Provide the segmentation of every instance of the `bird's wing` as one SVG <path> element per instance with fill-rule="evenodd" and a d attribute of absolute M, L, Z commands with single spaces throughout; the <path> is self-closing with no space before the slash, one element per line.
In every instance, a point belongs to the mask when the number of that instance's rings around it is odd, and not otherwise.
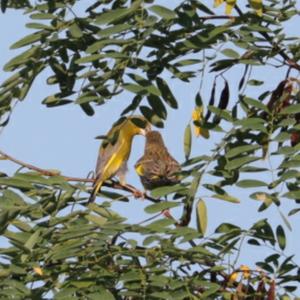
<path fill-rule="evenodd" d="M 128 170 L 127 161 L 126 159 L 122 164 L 119 169 L 116 173 L 117 178 L 118 177 L 121 184 L 124 185 L 126 184 L 126 174 Z"/>
<path fill-rule="evenodd" d="M 119 140 L 113 145 L 110 143 L 106 145 L 106 147 L 101 146 L 99 150 L 99 155 L 97 160 L 96 169 L 96 177 L 98 180 L 100 177 L 103 182 L 115 174 L 119 169 L 123 162 L 123 157 L 119 154 L 123 144 L 122 140 Z"/>
<path fill-rule="evenodd" d="M 166 173 L 168 174 L 172 174 L 178 172 L 180 172 L 181 168 L 179 163 L 170 155 L 167 155 L 169 156 L 165 159 L 166 163 L 165 166 L 166 164 Z"/>

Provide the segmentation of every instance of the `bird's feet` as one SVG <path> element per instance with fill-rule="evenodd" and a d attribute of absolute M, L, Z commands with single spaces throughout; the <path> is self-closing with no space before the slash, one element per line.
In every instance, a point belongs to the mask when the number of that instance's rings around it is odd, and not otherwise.
<path fill-rule="evenodd" d="M 133 190 L 133 196 L 137 199 L 139 199 L 144 200 L 145 198 L 145 192 L 143 192 L 139 190 L 135 190 L 134 192 Z"/>
<path fill-rule="evenodd" d="M 173 219 L 173 216 L 171 214 L 169 209 L 166 209 L 162 211 L 162 213 L 166 218 Z"/>

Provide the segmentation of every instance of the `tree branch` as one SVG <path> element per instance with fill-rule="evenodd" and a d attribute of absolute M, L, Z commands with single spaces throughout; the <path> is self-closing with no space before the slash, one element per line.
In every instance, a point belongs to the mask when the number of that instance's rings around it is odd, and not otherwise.
<path fill-rule="evenodd" d="M 82 178 L 63 175 L 58 171 L 54 171 L 40 168 L 35 166 L 31 164 L 26 163 L 11 156 L 0 150 L 0 154 L 2 157 L 2 159 L 6 159 L 15 163 L 23 167 L 37 172 L 45 176 L 49 176 L 50 177 L 55 176 L 59 176 L 63 178 L 67 181 L 84 182 L 89 182 L 93 183 L 94 182 L 94 178 Z M 115 181 L 111 180 L 109 181 L 111 182 L 105 182 L 103 185 L 108 187 L 117 189 L 129 192 L 133 194 L 134 195 L 143 195 L 143 198 L 155 203 L 158 203 L 162 201 L 160 199 L 156 199 L 152 197 L 147 195 L 133 186 L 129 184 L 127 184 L 123 185 Z"/>

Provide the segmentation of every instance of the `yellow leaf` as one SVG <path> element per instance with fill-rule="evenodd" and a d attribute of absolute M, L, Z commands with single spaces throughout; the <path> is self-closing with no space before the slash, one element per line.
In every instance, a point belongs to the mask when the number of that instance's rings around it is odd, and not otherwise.
<path fill-rule="evenodd" d="M 228 16 L 229 15 L 232 13 L 232 10 L 236 3 L 236 0 L 226 0 L 226 8 L 225 12 Z"/>
<path fill-rule="evenodd" d="M 203 112 L 203 106 L 197 106 L 192 113 L 192 119 L 196 121 L 197 119 L 197 121 L 201 121 L 202 116 Z"/>
<path fill-rule="evenodd" d="M 192 113 L 192 117 L 193 121 L 196 121 L 201 122 L 203 119 L 203 106 L 196 106 Z M 204 128 L 199 127 L 201 126 L 194 125 L 194 133 L 196 137 L 200 136 L 200 135 L 204 137 L 205 138 L 209 138 L 209 133 L 208 129 Z"/>
<path fill-rule="evenodd" d="M 238 272 L 234 272 L 230 274 L 232 275 L 229 276 L 229 283 L 234 283 L 236 280 L 238 276 Z"/>
<path fill-rule="evenodd" d="M 214 7 L 217 7 L 221 5 L 224 1 L 225 0 L 214 0 Z"/>
<path fill-rule="evenodd" d="M 35 273 L 41 276 L 43 275 L 43 270 L 39 267 L 34 267 L 33 269 Z"/>
<path fill-rule="evenodd" d="M 263 202 L 267 200 L 267 195 L 264 193 L 257 193 L 255 196 L 257 200 L 262 201 L 263 201 Z"/>
<path fill-rule="evenodd" d="M 249 267 L 245 265 L 241 265 L 240 268 L 241 272 L 242 270 L 243 276 L 246 280 L 247 279 L 250 277 L 250 269 Z"/>
<path fill-rule="evenodd" d="M 262 16 L 263 12 L 263 9 L 262 0 L 249 0 L 250 4 L 250 5 L 256 12 L 258 16 Z"/>

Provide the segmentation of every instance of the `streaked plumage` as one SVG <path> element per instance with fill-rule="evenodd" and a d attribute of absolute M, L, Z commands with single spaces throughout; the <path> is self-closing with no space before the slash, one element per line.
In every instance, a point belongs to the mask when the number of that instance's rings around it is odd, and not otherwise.
<path fill-rule="evenodd" d="M 173 185 L 179 182 L 179 178 L 178 174 L 181 169 L 179 164 L 170 154 L 164 143 L 163 139 L 159 132 L 155 131 L 149 131 L 146 135 L 146 143 L 145 147 L 144 154 L 137 162 L 135 165 L 136 172 L 140 177 L 142 183 L 146 190 L 150 190 L 162 186 Z"/>
<path fill-rule="evenodd" d="M 140 134 L 145 135 L 150 128 L 150 124 L 141 116 L 133 116 L 126 119 L 122 122 L 113 127 L 107 134 L 107 139 L 103 141 L 100 147 L 96 166 L 94 187 L 90 197 L 89 202 L 94 201 L 98 192 L 105 181 L 116 175 L 119 177 L 121 183 L 124 184 L 125 182 L 125 174 L 127 170 L 127 162 L 131 151 L 132 141 L 134 136 Z M 139 119 L 147 124 L 145 129 L 139 127 L 132 122 L 132 119 Z"/>

